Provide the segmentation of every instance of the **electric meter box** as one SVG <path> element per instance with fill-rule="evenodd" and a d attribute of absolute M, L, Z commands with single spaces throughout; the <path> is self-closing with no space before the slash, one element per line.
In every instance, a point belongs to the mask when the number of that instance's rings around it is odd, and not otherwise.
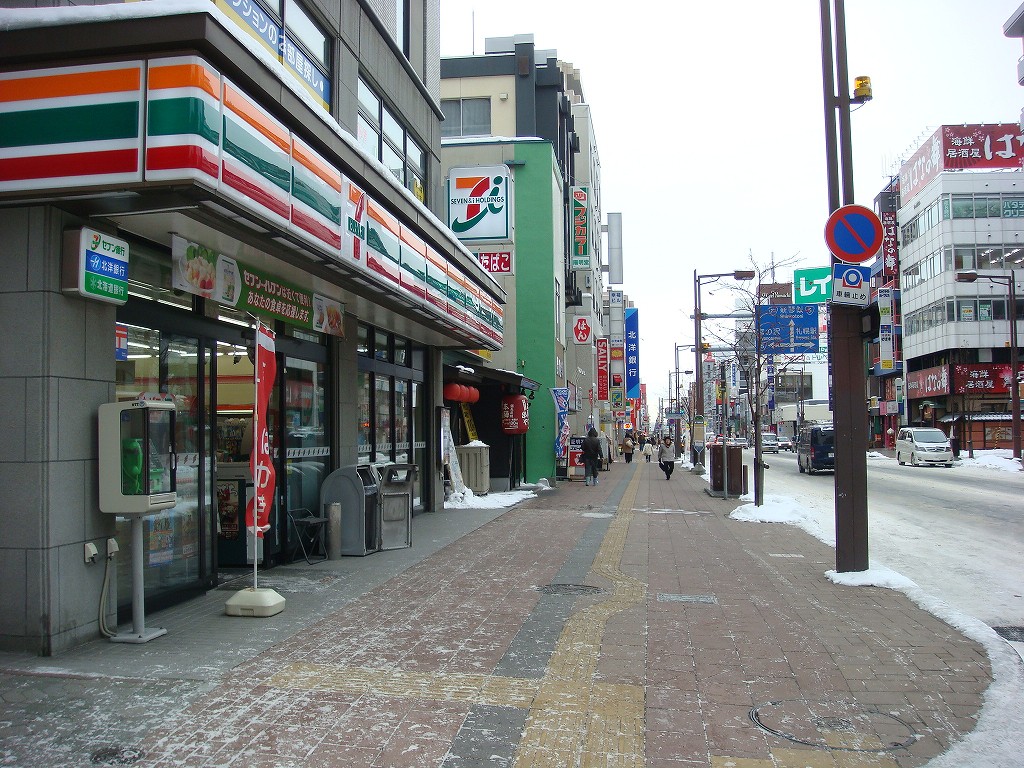
<path fill-rule="evenodd" d="M 103 404 L 99 407 L 99 502 L 102 513 L 125 515 L 143 515 L 176 506 L 174 437 L 175 431 L 175 406 L 173 402 L 154 400 L 136 400 L 124 402 Z"/>

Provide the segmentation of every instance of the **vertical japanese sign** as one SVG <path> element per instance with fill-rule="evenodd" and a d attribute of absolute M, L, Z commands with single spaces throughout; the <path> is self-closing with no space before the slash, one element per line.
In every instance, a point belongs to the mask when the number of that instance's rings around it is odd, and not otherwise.
<path fill-rule="evenodd" d="M 566 458 L 571 430 L 568 418 L 569 408 L 569 387 L 550 388 L 550 390 L 556 407 L 557 429 L 554 445 L 554 454 L 556 459 Z"/>
<path fill-rule="evenodd" d="M 894 278 L 898 271 L 898 262 L 897 213 L 893 211 L 881 213 L 879 217 L 883 228 L 883 236 L 881 253 L 883 261 L 883 278 L 887 280 Z"/>
<path fill-rule="evenodd" d="M 879 288 L 877 294 L 877 299 L 880 319 L 879 326 L 879 364 L 882 372 L 894 370 L 893 312 L 892 289 L 886 288 Z"/>
<path fill-rule="evenodd" d="M 625 342 L 625 375 L 626 397 L 630 399 L 636 399 L 640 397 L 639 349 L 638 310 L 634 308 L 626 308 L 624 314 Z"/>
<path fill-rule="evenodd" d="M 610 367 L 609 344 L 608 338 L 599 338 L 596 340 L 597 352 L 597 398 L 600 402 L 609 400 L 609 373 Z"/>
<path fill-rule="evenodd" d="M 590 212 L 588 187 L 577 186 L 571 188 L 572 198 L 573 231 L 572 242 L 571 270 L 586 270 L 591 268 L 590 241 Z"/>
<path fill-rule="evenodd" d="M 250 459 L 250 467 L 254 484 L 254 494 L 246 506 L 246 527 L 255 531 L 256 538 L 263 538 L 265 531 L 269 529 L 269 517 L 273 502 L 276 477 L 271 456 L 266 414 L 268 409 L 276 375 L 275 334 L 270 328 L 257 321 L 256 334 L 255 378 L 255 398 L 253 420 L 254 444 Z"/>

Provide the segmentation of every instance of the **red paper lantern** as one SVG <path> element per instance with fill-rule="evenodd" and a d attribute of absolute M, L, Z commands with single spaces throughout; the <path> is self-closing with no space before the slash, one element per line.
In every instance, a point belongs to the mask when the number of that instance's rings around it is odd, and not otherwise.
<path fill-rule="evenodd" d="M 461 386 L 454 382 L 449 382 L 444 384 L 443 390 L 442 392 L 444 400 L 453 402 L 458 401 L 461 388 Z"/>
<path fill-rule="evenodd" d="M 501 402 L 501 429 L 506 434 L 525 434 L 529 428 L 529 403 L 527 397 L 523 395 L 511 395 L 503 398 Z"/>
<path fill-rule="evenodd" d="M 480 390 L 476 387 L 471 386 L 469 389 L 469 397 L 468 402 L 472 404 L 478 402 L 480 398 Z"/>

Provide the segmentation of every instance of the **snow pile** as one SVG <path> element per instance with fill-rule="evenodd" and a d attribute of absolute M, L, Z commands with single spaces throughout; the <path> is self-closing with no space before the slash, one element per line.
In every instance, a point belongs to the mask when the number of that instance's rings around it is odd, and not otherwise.
<path fill-rule="evenodd" d="M 829 546 L 835 546 L 834 532 L 830 533 L 823 530 L 814 514 L 791 497 L 766 495 L 762 506 L 758 507 L 751 503 L 737 507 L 730 515 L 731 519 L 746 522 L 787 523 L 798 527 Z M 750 495 L 742 496 L 743 500 L 753 499 Z"/>
<path fill-rule="evenodd" d="M 994 450 L 975 451 L 975 458 L 970 458 L 967 451 L 961 450 L 959 462 L 962 466 L 985 468 L 1011 472 L 1021 471 L 1021 461 L 1013 460 L 1011 449 L 992 449 Z"/>
<path fill-rule="evenodd" d="M 826 577 L 835 584 L 850 586 L 874 586 L 906 591 L 918 585 L 908 578 L 890 569 L 872 564 L 867 571 L 840 573 L 834 570 L 829 570 L 825 572 Z"/>
<path fill-rule="evenodd" d="M 527 499 L 536 497 L 534 490 L 520 489 L 497 493 L 492 493 L 482 496 L 477 495 L 468 487 L 462 492 L 452 492 L 444 504 L 444 509 L 495 509 L 509 507 Z"/>

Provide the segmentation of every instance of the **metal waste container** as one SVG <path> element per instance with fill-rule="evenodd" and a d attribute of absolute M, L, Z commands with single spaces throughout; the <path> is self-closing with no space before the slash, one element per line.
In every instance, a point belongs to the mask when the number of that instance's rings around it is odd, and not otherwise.
<path fill-rule="evenodd" d="M 413 488 L 417 470 L 416 464 L 388 464 L 380 467 L 380 526 L 381 538 L 380 548 L 384 550 L 411 547 L 411 524 L 413 497 Z"/>
<path fill-rule="evenodd" d="M 728 451 L 728 491 L 725 495 L 738 497 L 746 492 L 747 483 L 746 478 L 746 468 L 743 463 L 741 446 L 734 446 L 712 445 L 708 447 L 710 463 L 710 490 L 722 494 L 725 483 L 725 451 Z"/>
<path fill-rule="evenodd" d="M 456 446 L 455 449 L 463 475 L 465 485 L 471 489 L 476 495 L 486 495 L 490 489 L 490 473 L 489 446 L 481 443 L 473 445 Z"/>
<path fill-rule="evenodd" d="M 328 552 L 337 552 L 341 555 L 355 555 L 360 556 L 379 551 L 381 547 L 381 523 L 379 499 L 380 485 L 379 477 L 371 465 L 351 465 L 332 472 L 324 481 L 321 488 L 321 509 L 330 522 L 328 533 Z M 329 504 L 341 503 L 340 515 L 331 516 Z"/>

